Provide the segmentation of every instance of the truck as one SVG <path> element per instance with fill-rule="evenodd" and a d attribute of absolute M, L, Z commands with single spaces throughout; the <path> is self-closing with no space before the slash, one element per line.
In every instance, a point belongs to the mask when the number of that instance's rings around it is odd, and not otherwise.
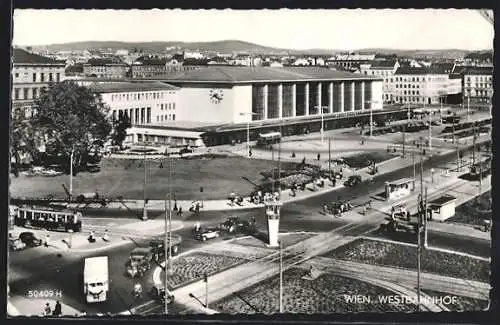
<path fill-rule="evenodd" d="M 156 239 L 149 242 L 149 247 L 151 247 L 153 251 L 153 257 L 156 262 L 158 262 L 164 259 L 165 259 L 165 241 L 162 239 Z M 178 254 L 180 249 L 180 245 L 182 242 L 182 237 L 178 235 L 172 233 L 171 238 L 172 241 L 170 246 L 171 248 L 171 255 L 174 256 Z"/>
<path fill-rule="evenodd" d="M 108 256 L 100 256 L 96 257 L 86 258 L 84 264 L 83 283 L 84 281 L 84 293 L 87 303 L 91 303 L 102 302 L 106 301 L 109 289 Z"/>

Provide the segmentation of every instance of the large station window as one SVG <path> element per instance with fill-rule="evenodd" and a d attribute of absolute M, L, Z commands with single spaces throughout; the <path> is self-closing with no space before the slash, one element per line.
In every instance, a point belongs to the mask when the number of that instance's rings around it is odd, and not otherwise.
<path fill-rule="evenodd" d="M 279 85 L 277 84 L 269 84 L 268 87 L 268 94 L 267 98 L 268 110 L 268 118 L 271 119 L 279 118 Z"/>
<path fill-rule="evenodd" d="M 360 82 L 355 82 L 355 90 L 354 94 L 355 106 L 355 110 L 360 110 L 362 109 L 364 104 L 363 102 L 362 83 Z"/>
<path fill-rule="evenodd" d="M 333 85 L 333 112 L 341 112 L 342 110 L 342 83 L 340 82 L 334 82 Z"/>
<path fill-rule="evenodd" d="M 283 117 L 292 117 L 293 115 L 293 84 L 283 84 L 282 87 L 282 101 Z"/>
<path fill-rule="evenodd" d="M 304 83 L 297 83 L 296 86 L 296 116 L 304 116 L 305 114 L 305 99 L 306 101 L 305 94 L 306 96 L 305 91 L 306 84 Z"/>
<path fill-rule="evenodd" d="M 252 120 L 263 120 L 264 118 L 264 106 L 265 94 L 264 96 L 265 86 L 263 85 L 253 85 L 252 90 Z"/>
<path fill-rule="evenodd" d="M 351 91 L 352 83 L 353 82 L 345 82 L 344 85 L 344 111 L 351 111 L 352 109 L 352 100 L 353 100 Z"/>
<path fill-rule="evenodd" d="M 321 105 L 323 108 L 323 113 L 327 113 L 329 112 L 329 108 L 330 102 L 329 103 L 330 97 L 330 92 L 329 94 L 330 89 L 329 84 L 330 86 L 330 82 L 321 82 Z"/>
<path fill-rule="evenodd" d="M 309 94 L 308 98 L 309 106 L 309 115 L 315 115 L 320 114 L 319 101 L 319 96 L 318 98 L 319 93 L 318 88 L 319 83 L 317 82 L 310 82 L 309 85 Z"/>

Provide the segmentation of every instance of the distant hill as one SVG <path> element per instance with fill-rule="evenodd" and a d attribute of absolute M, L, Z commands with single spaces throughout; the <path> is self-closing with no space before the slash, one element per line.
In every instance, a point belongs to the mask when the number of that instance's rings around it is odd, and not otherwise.
<path fill-rule="evenodd" d="M 73 50 L 106 49 L 113 51 L 120 49 L 141 49 L 146 52 L 163 53 L 167 47 L 176 47 L 192 51 L 210 51 L 222 53 L 272 54 L 281 55 L 289 54 L 294 55 L 308 54 L 313 55 L 321 55 L 326 56 L 341 52 L 347 52 L 346 50 L 328 49 L 307 49 L 301 50 L 274 48 L 237 40 L 221 40 L 223 41 L 203 42 L 179 42 L 175 41 L 165 42 L 139 42 L 135 43 L 131 42 L 105 41 L 88 41 L 46 45 L 47 46 L 32 46 L 33 49 L 45 49 L 51 51 Z M 376 53 L 384 55 L 389 55 L 394 54 L 401 57 L 457 58 L 460 58 L 474 51 L 455 49 L 431 50 L 408 50 L 375 48 L 367 48 L 350 51 L 365 53 Z"/>

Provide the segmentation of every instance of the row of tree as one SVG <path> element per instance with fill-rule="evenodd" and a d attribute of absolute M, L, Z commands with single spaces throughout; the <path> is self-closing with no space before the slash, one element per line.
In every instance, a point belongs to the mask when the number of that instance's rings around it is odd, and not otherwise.
<path fill-rule="evenodd" d="M 64 82 L 50 85 L 48 89 L 42 92 L 33 105 L 34 114 L 27 118 L 22 110 L 13 110 L 11 116 L 11 143 L 12 171 L 17 177 L 22 163 L 22 157 L 27 157 L 31 164 L 44 166 L 51 165 L 57 165 L 68 173 L 70 169 L 70 156 L 73 152 L 73 165 L 75 173 L 91 164 L 99 163 L 104 144 L 110 140 L 113 145 L 121 146 L 126 137 L 126 131 L 130 124 L 129 118 L 125 115 L 120 115 L 118 120 L 113 121 L 109 119 L 109 109 L 102 100 L 101 96 L 87 88 L 71 82 Z"/>

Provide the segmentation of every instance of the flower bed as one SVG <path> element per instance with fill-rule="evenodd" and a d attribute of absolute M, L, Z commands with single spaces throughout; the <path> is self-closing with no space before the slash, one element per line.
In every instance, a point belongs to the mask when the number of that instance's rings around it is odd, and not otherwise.
<path fill-rule="evenodd" d="M 394 294 L 386 289 L 357 280 L 336 276 L 326 273 L 311 281 L 302 279 L 305 272 L 304 270 L 294 268 L 284 272 L 283 277 L 283 312 L 288 313 L 335 313 L 358 312 L 407 312 L 415 310 L 415 306 L 410 304 L 404 305 L 385 304 L 378 301 L 377 297 L 390 295 Z M 234 295 L 221 299 L 211 305 L 222 313 L 261 313 L 270 314 L 279 312 L 279 276 L 275 276 Z M 346 296 L 360 295 L 370 297 L 370 301 L 365 303 L 358 303 L 347 301 Z M 251 307 L 240 298 L 241 297 L 256 309 Z"/>
<path fill-rule="evenodd" d="M 209 254 L 207 253 L 194 253 L 183 256 L 181 256 L 175 259 L 172 264 L 173 271 L 173 275 L 169 277 L 169 283 L 174 289 L 182 285 L 201 279 L 206 272 L 209 275 L 217 273 L 234 266 L 235 266 L 244 262 L 247 260 L 230 256 Z"/>
<path fill-rule="evenodd" d="M 327 253 L 323 256 L 334 258 L 371 264 L 406 268 L 417 270 L 417 247 L 365 239 L 358 239 Z M 421 270 L 425 272 L 454 277 L 485 282 L 489 282 L 490 263 L 489 262 L 464 256 L 437 251 L 429 250 L 423 250 L 421 262 Z"/>
<path fill-rule="evenodd" d="M 281 241 L 284 248 L 305 240 L 314 236 L 314 234 L 308 233 L 296 233 L 294 234 L 282 234 L 279 236 Z M 231 242 L 234 244 L 249 246 L 260 247 L 266 248 L 266 244 L 260 240 L 254 237 L 247 237 L 245 238 L 237 239 Z"/>
<path fill-rule="evenodd" d="M 479 199 L 473 199 L 463 204 L 456 208 L 454 216 L 446 220 L 445 222 L 453 223 L 457 223 L 468 224 L 475 226 L 482 226 L 485 219 L 491 219 L 492 215 L 491 204 L 491 190 L 479 196 Z"/>
<path fill-rule="evenodd" d="M 486 300 L 474 299 L 474 298 L 452 295 L 445 293 L 426 289 L 421 291 L 431 297 L 436 297 L 436 298 L 448 296 L 449 297 L 455 297 L 457 303 L 445 304 L 444 306 L 448 308 L 451 311 L 481 311 L 488 307 L 488 301 Z"/>

